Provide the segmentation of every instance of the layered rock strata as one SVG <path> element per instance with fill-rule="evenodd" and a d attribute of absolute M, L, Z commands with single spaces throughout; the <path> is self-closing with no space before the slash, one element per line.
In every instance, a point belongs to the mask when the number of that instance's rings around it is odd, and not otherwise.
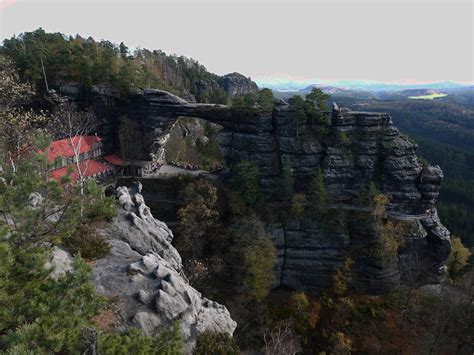
<path fill-rule="evenodd" d="M 248 110 L 234 110 L 222 105 L 194 104 L 160 90 L 146 90 L 125 100 L 115 100 L 113 105 L 103 105 L 111 98 L 100 94 L 94 100 L 98 112 L 108 112 L 109 125 L 113 126 L 117 116 L 125 115 L 140 126 L 141 142 L 146 159 L 154 159 L 160 148 L 160 141 L 179 116 L 198 117 L 221 125 L 219 140 L 221 152 L 229 167 L 241 160 L 252 160 L 259 166 L 262 173 L 260 183 L 266 196 L 278 196 L 281 184 L 282 164 L 288 161 L 294 174 L 296 192 L 306 192 L 310 178 L 318 168 L 322 169 L 325 185 L 333 201 L 342 206 L 354 206 L 358 193 L 373 181 L 390 199 L 389 212 L 395 217 L 412 225 L 411 232 L 406 234 L 407 244 L 398 257 L 382 264 L 365 257 L 354 256 L 354 250 L 365 249 L 376 239 L 373 229 L 352 222 L 344 232 L 335 232 L 321 226 L 321 221 L 305 219 L 268 227 L 278 250 L 278 261 L 276 269 L 278 284 L 298 288 L 324 287 L 329 285 L 332 272 L 348 257 L 356 258 L 353 268 L 353 285 L 368 292 L 385 292 L 397 286 L 404 277 L 400 261 L 416 246 L 430 266 L 430 271 L 435 275 L 442 270 L 443 263 L 450 251 L 449 233 L 437 217 L 435 205 L 443 175 L 440 168 L 421 164 L 416 157 L 416 145 L 394 127 L 388 113 L 355 112 L 335 107 L 327 124 L 296 120 L 292 108 L 284 102 L 279 102 L 271 112 Z"/>

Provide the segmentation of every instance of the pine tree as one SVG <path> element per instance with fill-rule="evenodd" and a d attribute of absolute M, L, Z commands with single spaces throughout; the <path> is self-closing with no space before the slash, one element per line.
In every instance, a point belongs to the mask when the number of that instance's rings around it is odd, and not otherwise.
<path fill-rule="evenodd" d="M 304 102 L 303 98 L 299 95 L 294 95 L 296 96 L 291 97 L 288 102 L 289 102 L 291 110 L 291 114 L 292 122 L 294 122 L 296 130 L 296 138 L 299 138 L 300 124 L 306 120 L 306 114 L 304 108 Z"/>
<path fill-rule="evenodd" d="M 243 160 L 234 167 L 234 173 L 231 179 L 231 184 L 233 189 L 238 195 L 241 200 L 249 207 L 255 207 L 255 205 L 260 198 L 259 179 L 261 174 L 258 165 L 253 162 Z"/>
<path fill-rule="evenodd" d="M 269 88 L 265 88 L 261 90 L 260 90 L 258 94 L 258 98 L 257 100 L 258 104 L 263 111 L 270 112 L 273 110 L 274 104 L 274 98 L 272 90 L 268 89 Z"/>
<path fill-rule="evenodd" d="M 327 208 L 326 206 L 328 202 L 328 196 L 324 184 L 324 179 L 322 171 L 320 168 L 318 168 L 311 179 L 309 189 L 309 201 L 311 205 L 310 209 L 312 213 L 315 217 L 320 219 L 324 217 L 327 212 Z"/>
<path fill-rule="evenodd" d="M 281 198 L 284 203 L 290 203 L 292 200 L 294 192 L 294 180 L 293 171 L 289 160 L 285 160 L 282 164 L 281 187 Z"/>
<path fill-rule="evenodd" d="M 306 114 L 309 119 L 311 123 L 311 127 L 313 128 L 315 124 L 326 126 L 328 122 L 327 121 L 327 112 L 328 114 L 327 100 L 331 97 L 318 88 L 313 88 L 311 92 L 307 94 L 305 104 L 304 106 Z"/>

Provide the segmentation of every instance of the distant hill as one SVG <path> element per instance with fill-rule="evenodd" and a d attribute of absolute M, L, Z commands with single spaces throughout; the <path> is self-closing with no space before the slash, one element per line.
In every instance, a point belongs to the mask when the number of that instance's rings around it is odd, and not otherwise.
<path fill-rule="evenodd" d="M 289 92 L 302 91 L 309 87 L 325 87 L 329 88 L 334 87 L 339 89 L 374 92 L 391 91 L 398 91 L 416 89 L 449 90 L 459 88 L 465 88 L 469 85 L 459 83 L 452 81 L 446 81 L 430 83 L 412 84 L 389 83 L 376 81 L 354 80 L 329 81 L 315 80 L 312 82 L 308 80 L 280 80 L 277 78 L 263 78 L 256 80 L 259 87 L 267 87 L 275 91 L 282 92 Z"/>
<path fill-rule="evenodd" d="M 424 88 L 415 88 L 395 90 L 388 91 L 388 90 L 377 91 L 373 90 L 365 90 L 350 88 L 315 84 L 307 86 L 299 90 L 282 90 L 273 89 L 274 96 L 278 98 L 287 99 L 295 95 L 299 95 L 304 96 L 310 92 L 313 87 L 319 88 L 326 93 L 331 94 L 331 101 L 338 102 L 342 100 L 344 104 L 348 105 L 353 104 L 363 104 L 364 100 L 396 101 L 403 100 L 409 100 L 414 97 L 434 95 L 436 100 L 440 100 L 447 101 L 459 104 L 470 104 L 474 103 L 474 86 L 467 86 L 465 85 L 442 89 Z"/>
<path fill-rule="evenodd" d="M 274 96 L 277 98 L 287 99 L 295 95 L 299 95 L 304 96 L 311 92 L 312 88 L 317 88 L 321 89 L 324 93 L 330 94 L 333 99 L 337 98 L 342 97 L 360 100 L 376 98 L 375 94 L 367 91 L 357 90 L 350 89 L 342 87 L 319 85 L 310 85 L 300 90 L 290 91 L 285 91 L 273 90 Z"/>

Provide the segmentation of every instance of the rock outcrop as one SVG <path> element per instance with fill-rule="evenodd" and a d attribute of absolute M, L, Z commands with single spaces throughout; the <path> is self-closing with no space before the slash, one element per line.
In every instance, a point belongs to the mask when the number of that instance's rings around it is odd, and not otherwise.
<path fill-rule="evenodd" d="M 247 94 L 253 94 L 258 92 L 258 87 L 255 82 L 239 73 L 233 72 L 220 77 L 218 80 L 218 84 L 222 87 L 229 97 L 232 98 L 236 96 Z"/>
<path fill-rule="evenodd" d="M 382 264 L 367 257 L 358 256 L 357 250 L 367 250 L 376 237 L 373 230 L 360 223 L 349 223 L 347 230 L 340 232 L 329 231 L 316 221 L 305 219 L 268 227 L 278 249 L 278 264 L 276 268 L 278 284 L 298 288 L 325 287 L 329 285 L 331 273 L 348 257 L 354 258 L 353 275 L 354 287 L 370 292 L 385 292 L 397 286 L 403 278 L 403 271 L 399 259 L 409 254 L 414 242 L 425 258 L 433 275 L 439 273 L 450 250 L 449 233 L 436 216 L 435 204 L 443 175 L 440 168 L 420 164 L 416 155 L 416 145 L 394 127 L 389 114 L 369 112 L 353 112 L 335 105 L 327 125 L 296 120 L 292 108 L 283 101 L 276 103 L 273 111 L 233 110 L 225 106 L 190 103 L 160 90 L 147 90 L 128 98 L 126 102 L 118 101 L 104 111 L 104 103 L 109 99 L 102 94 L 94 100 L 103 111 L 114 112 L 109 121 L 112 127 L 114 118 L 123 113 L 138 124 L 146 159 L 153 159 L 160 147 L 160 139 L 180 116 L 198 117 L 220 125 L 219 140 L 221 153 L 229 167 L 241 160 L 253 160 L 261 169 L 260 184 L 266 196 L 277 196 L 280 189 L 283 162 L 288 162 L 293 170 L 296 192 L 305 193 L 312 175 L 318 168 L 322 169 L 325 185 L 334 203 L 353 207 L 358 193 L 373 181 L 384 194 L 390 196 L 388 212 L 412 225 L 411 232 L 406 234 L 406 246 L 399 256 Z"/>
<path fill-rule="evenodd" d="M 232 334 L 236 326 L 227 309 L 222 305 L 202 297 L 198 291 L 191 287 L 181 269 L 181 257 L 171 243 L 173 235 L 167 226 L 154 218 L 145 204 L 141 193 L 141 184 L 131 188 L 121 187 L 116 190 L 121 207 L 111 228 L 104 231 L 110 238 L 111 251 L 107 256 L 96 261 L 93 266 L 92 279 L 99 294 L 117 299 L 120 306 L 119 313 L 121 321 L 118 330 L 128 327 L 140 327 L 147 335 L 155 335 L 164 329 L 170 328 L 176 320 L 180 323 L 187 353 L 194 345 L 197 335 L 205 331 L 222 332 Z"/>
<path fill-rule="evenodd" d="M 73 270 L 73 265 L 74 261 L 70 253 L 54 245 L 51 255 L 51 259 L 46 263 L 45 267 L 51 270 L 49 276 L 56 280 L 64 274 Z"/>

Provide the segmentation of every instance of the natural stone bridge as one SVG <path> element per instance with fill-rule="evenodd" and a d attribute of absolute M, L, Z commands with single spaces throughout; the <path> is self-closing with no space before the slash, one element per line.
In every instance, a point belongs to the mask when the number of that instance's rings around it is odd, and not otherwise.
<path fill-rule="evenodd" d="M 393 289 L 403 276 L 401 256 L 421 251 L 428 255 L 434 271 L 442 266 L 450 251 L 450 235 L 439 220 L 434 206 L 443 176 L 440 168 L 421 164 L 416 157 L 416 145 L 394 127 L 388 113 L 355 112 L 344 109 L 333 110 L 326 135 L 307 122 L 296 122 L 291 107 L 283 102 L 276 104 L 273 111 L 251 110 L 234 110 L 226 106 L 189 103 L 171 94 L 157 90 L 145 90 L 138 94 L 128 96 L 125 100 L 97 92 L 93 100 L 96 111 L 108 119 L 108 137 L 117 136 L 118 117 L 125 116 L 136 123 L 140 130 L 140 139 L 136 143 L 145 153 L 144 159 L 156 159 L 164 137 L 179 116 L 188 116 L 201 118 L 223 126 L 218 135 L 221 153 L 230 167 L 240 160 L 251 160 L 259 166 L 261 173 L 260 185 L 267 196 L 277 196 L 281 188 L 282 164 L 287 161 L 293 170 L 296 192 L 304 193 L 315 170 L 322 168 L 325 185 L 332 198 L 339 201 L 352 201 L 360 190 L 374 181 L 381 191 L 391 197 L 390 214 L 395 218 L 410 221 L 414 228 L 406 237 L 407 244 L 398 257 L 383 265 L 368 258 L 353 256 L 352 251 L 358 248 L 366 248 L 377 238 L 367 227 L 353 222 L 348 233 L 327 232 L 316 221 L 304 220 L 267 226 L 278 250 L 279 261 L 276 270 L 280 283 L 294 288 L 304 288 L 328 286 L 333 269 L 342 264 L 348 256 L 354 257 L 354 282 L 356 287 L 377 292 Z M 351 205 L 346 208 L 359 208 Z"/>

